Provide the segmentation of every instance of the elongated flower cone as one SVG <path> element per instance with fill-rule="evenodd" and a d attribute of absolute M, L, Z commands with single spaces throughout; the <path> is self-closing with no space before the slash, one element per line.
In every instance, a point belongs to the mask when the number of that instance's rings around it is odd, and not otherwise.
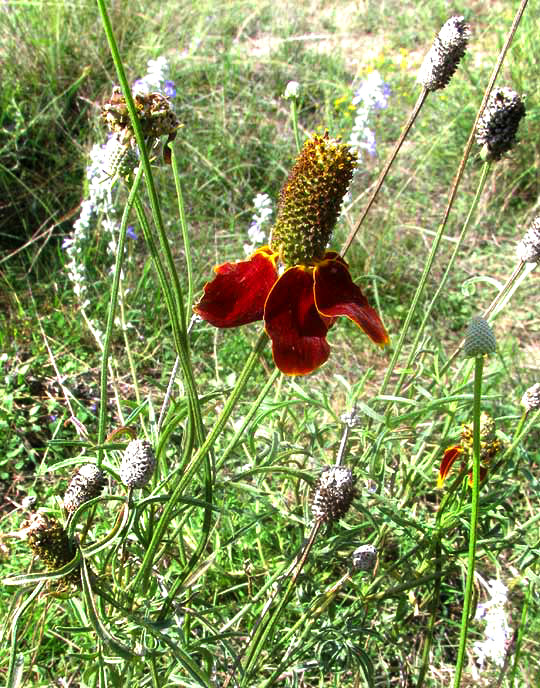
<path fill-rule="evenodd" d="M 75 548 L 70 542 L 66 532 L 57 519 L 41 512 L 35 512 L 22 525 L 22 530 L 26 535 L 28 543 L 33 552 L 44 564 L 48 571 L 52 571 L 60 569 L 70 562 L 75 557 Z M 69 580 L 78 580 L 78 572 L 74 571 L 69 576 Z"/>
<path fill-rule="evenodd" d="M 484 160 L 497 161 L 514 146 L 519 123 L 525 114 L 525 107 L 519 95 L 509 87 L 500 87 L 494 89 L 478 122 L 476 130 L 476 141 L 482 147 L 481 155 Z"/>
<path fill-rule="evenodd" d="M 516 247 L 516 252 L 519 259 L 525 263 L 538 263 L 540 260 L 540 216 L 537 216 L 534 220 L 521 240 Z"/>
<path fill-rule="evenodd" d="M 150 481 L 156 465 L 156 458 L 152 446 L 148 441 L 142 440 L 132 440 L 125 449 L 120 470 L 120 476 L 122 481 L 127 487 L 136 488 L 142 488 Z"/>
<path fill-rule="evenodd" d="M 322 522 L 333 523 L 346 514 L 356 494 L 354 477 L 349 469 L 341 466 L 327 466 L 323 470 L 315 488 L 311 508 L 314 519 Z"/>
<path fill-rule="evenodd" d="M 459 62 L 465 53 L 470 34 L 470 29 L 463 16 L 453 16 L 445 23 L 436 37 L 419 70 L 418 80 L 429 92 L 444 88 L 450 81 L 458 66 Z"/>
<path fill-rule="evenodd" d="M 469 323 L 465 338 L 464 349 L 465 356 L 470 357 L 475 357 L 484 355 L 494 353 L 496 349 L 496 340 L 492 330 L 488 322 L 483 317 L 474 317 Z"/>
<path fill-rule="evenodd" d="M 536 383 L 527 389 L 522 397 L 521 401 L 521 405 L 525 407 L 526 412 L 534 411 L 540 409 L 540 384 Z"/>
<path fill-rule="evenodd" d="M 105 485 L 106 481 L 106 474 L 94 464 L 86 464 L 79 467 L 72 477 L 64 495 L 63 501 L 64 507 L 68 513 L 74 512 L 79 506 L 93 498 L 99 496 Z"/>

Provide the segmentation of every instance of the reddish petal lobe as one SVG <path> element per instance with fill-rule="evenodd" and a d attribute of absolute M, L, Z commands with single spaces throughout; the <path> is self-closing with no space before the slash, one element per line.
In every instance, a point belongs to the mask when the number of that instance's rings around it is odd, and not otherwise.
<path fill-rule="evenodd" d="M 264 316 L 266 331 L 272 341 L 273 355 L 276 366 L 283 372 L 290 375 L 300 375 L 312 372 L 326 361 L 330 352 L 330 348 L 326 341 L 326 336 L 331 320 L 321 317 L 315 306 L 313 294 L 313 277 L 310 271 L 296 266 L 285 271 L 271 290 L 266 303 Z"/>
<path fill-rule="evenodd" d="M 452 466 L 458 457 L 463 451 L 459 445 L 455 445 L 446 449 L 444 453 L 443 458 L 440 465 L 437 486 L 441 488 Z"/>
<path fill-rule="evenodd" d="M 344 315 L 354 322 L 376 343 L 380 345 L 386 345 L 389 341 L 388 335 L 376 311 L 371 307 L 358 286 L 353 283 L 346 262 L 336 254 L 328 253 L 325 260 L 318 264 L 314 271 L 315 287 L 315 301 L 319 312 L 324 316 L 333 317 Z"/>
<path fill-rule="evenodd" d="M 205 285 L 203 297 L 194 308 L 194 312 L 213 325 L 220 328 L 234 327 L 262 319 L 266 299 L 277 278 L 277 273 L 271 252 L 264 249 L 251 256 L 249 260 L 232 263 L 226 263 L 214 268 L 216 276 L 213 280 Z"/>

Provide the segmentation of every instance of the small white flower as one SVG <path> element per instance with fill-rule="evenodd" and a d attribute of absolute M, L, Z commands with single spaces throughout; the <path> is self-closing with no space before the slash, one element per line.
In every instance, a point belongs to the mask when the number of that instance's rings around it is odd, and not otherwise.
<path fill-rule="evenodd" d="M 478 576 L 483 583 L 491 597 L 487 602 L 478 605 L 475 618 L 485 622 L 484 639 L 475 643 L 473 647 L 480 669 L 483 669 L 486 659 L 490 660 L 500 667 L 503 666 L 507 651 L 507 646 L 511 632 L 507 620 L 505 609 L 508 591 L 505 585 L 500 581 L 493 579 L 486 583 Z"/>
<path fill-rule="evenodd" d="M 284 99 L 290 100 L 298 98 L 300 94 L 301 87 L 299 82 L 293 80 L 293 81 L 288 82 L 283 95 Z"/>

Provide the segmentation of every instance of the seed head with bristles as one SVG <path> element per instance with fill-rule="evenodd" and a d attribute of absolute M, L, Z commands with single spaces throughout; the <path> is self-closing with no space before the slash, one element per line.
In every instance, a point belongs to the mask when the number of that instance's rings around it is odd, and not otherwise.
<path fill-rule="evenodd" d="M 470 34 L 470 29 L 463 16 L 453 16 L 445 23 L 436 37 L 420 68 L 417 80 L 424 86 L 427 91 L 433 91 L 446 87 L 456 70 L 459 62 L 465 53 Z"/>
<path fill-rule="evenodd" d="M 79 467 L 74 473 L 69 483 L 63 498 L 64 507 L 68 513 L 74 512 L 79 506 L 93 498 L 99 496 L 106 483 L 106 474 L 94 464 L 86 464 Z"/>
<path fill-rule="evenodd" d="M 313 516 L 316 521 L 332 523 L 346 514 L 356 493 L 354 486 L 355 480 L 351 472 L 348 468 L 340 466 L 326 466 L 323 471 L 317 483 L 312 500 L 311 508 Z"/>
<path fill-rule="evenodd" d="M 370 544 L 366 544 L 355 549 L 352 555 L 352 561 L 354 569 L 358 571 L 371 571 L 375 566 L 377 559 L 377 551 L 376 547 Z"/>
<path fill-rule="evenodd" d="M 495 352 L 496 348 L 496 340 L 493 332 L 487 320 L 481 317 L 474 317 L 469 323 L 465 338 L 464 349 L 465 356 L 470 357 L 474 357 L 481 356 Z"/>
<path fill-rule="evenodd" d="M 540 216 L 537 216 L 534 220 L 521 240 L 516 247 L 516 252 L 519 259 L 525 263 L 538 263 L 540 260 Z"/>
<path fill-rule="evenodd" d="M 135 488 L 141 488 L 145 486 L 151 478 L 156 465 L 156 458 L 151 444 L 145 440 L 131 440 L 125 449 L 120 469 L 120 478 L 125 486 Z"/>
<path fill-rule="evenodd" d="M 499 87 L 494 89 L 478 122 L 476 130 L 476 141 L 482 147 L 481 156 L 485 161 L 498 161 L 505 152 L 509 151 L 514 145 L 516 141 L 516 135 L 520 121 L 525 114 L 525 107 L 519 95 L 509 87 Z"/>
<path fill-rule="evenodd" d="M 521 404 L 525 409 L 527 413 L 531 411 L 540 409 L 540 384 L 536 383 L 526 390 L 521 399 Z"/>

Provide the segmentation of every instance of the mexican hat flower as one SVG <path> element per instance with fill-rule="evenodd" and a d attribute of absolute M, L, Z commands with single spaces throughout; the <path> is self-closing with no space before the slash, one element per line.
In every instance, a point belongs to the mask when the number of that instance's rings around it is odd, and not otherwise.
<path fill-rule="evenodd" d="M 383 346 L 388 343 L 388 335 L 377 313 L 370 305 L 358 286 L 352 281 L 346 261 L 335 252 L 326 250 L 356 163 L 356 154 L 346 145 L 326 135 L 314 135 L 306 141 L 281 192 L 276 222 L 269 245 L 258 249 L 247 260 L 215 266 L 216 277 L 204 287 L 204 294 L 193 310 L 204 320 L 219 328 L 235 327 L 262 319 L 271 342 L 275 364 L 284 374 L 301 375 L 314 371 L 328 359 L 331 349 L 325 337 L 338 316 L 346 316 L 358 326 L 377 344 Z"/>
<path fill-rule="evenodd" d="M 490 462 L 502 447 L 501 441 L 496 438 L 494 421 L 487 413 L 482 412 L 480 419 L 480 481 L 484 480 L 488 472 Z M 467 461 L 472 460 L 473 450 L 473 423 L 462 425 L 461 440 L 460 444 L 449 447 L 445 451 L 440 465 L 437 486 L 442 487 L 450 470 L 458 457 L 463 456 Z M 472 470 L 469 473 L 469 484 L 472 485 Z"/>

